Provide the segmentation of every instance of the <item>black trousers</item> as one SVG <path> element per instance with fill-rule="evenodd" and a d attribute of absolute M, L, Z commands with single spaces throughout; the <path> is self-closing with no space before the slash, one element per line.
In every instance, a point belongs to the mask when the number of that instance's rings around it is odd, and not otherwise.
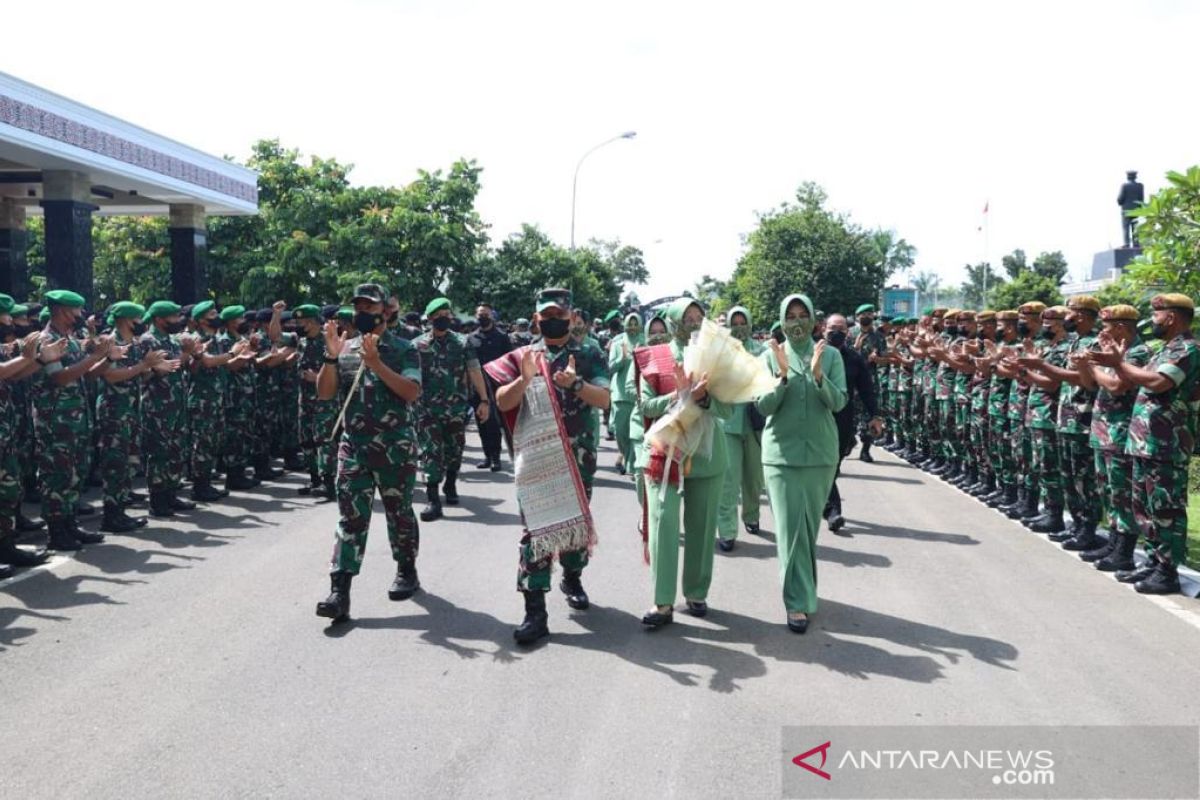
<path fill-rule="evenodd" d="M 502 433 L 500 425 L 500 413 L 494 403 L 490 406 L 488 421 L 478 425 L 482 448 L 486 457 L 497 462 L 501 458 L 502 440 Z"/>
<path fill-rule="evenodd" d="M 835 415 L 839 437 L 839 461 L 824 511 L 826 519 L 834 513 L 840 514 L 842 510 L 840 492 L 836 481 L 840 475 L 840 467 L 843 460 L 853 449 L 855 442 L 855 433 L 852 415 Z"/>

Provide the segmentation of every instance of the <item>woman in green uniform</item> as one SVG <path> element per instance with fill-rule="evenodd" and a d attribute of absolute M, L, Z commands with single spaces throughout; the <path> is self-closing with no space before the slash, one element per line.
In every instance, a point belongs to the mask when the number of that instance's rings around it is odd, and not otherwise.
<path fill-rule="evenodd" d="M 712 577 L 717 514 L 727 462 L 725 440 L 718 423 L 713 434 L 711 453 L 706 457 L 695 455 L 684 465 L 683 492 L 679 492 L 669 465 L 663 471 L 662 479 L 670 484 L 664 487 L 655 481 L 647 480 L 645 486 L 649 515 L 649 547 L 655 606 L 643 616 L 643 623 L 651 627 L 658 627 L 672 621 L 679 576 L 679 536 L 681 505 L 684 531 L 682 588 L 689 615 L 700 617 L 707 613 L 707 596 Z M 704 318 L 704 309 L 691 298 L 683 298 L 671 304 L 665 313 L 671 341 L 662 347 L 668 347 L 676 365 L 681 364 L 692 333 L 698 330 Z M 665 414 L 676 399 L 678 392 L 656 394 L 651 382 L 643 380 L 640 391 L 641 414 L 649 421 Z M 729 416 L 732 407 L 708 395 L 704 376 L 692 376 L 691 398 L 716 422 Z M 681 367 L 677 367 L 676 385 L 682 381 Z"/>
<path fill-rule="evenodd" d="M 822 341 L 814 345 L 812 334 L 814 323 L 812 302 L 806 295 L 793 294 L 783 300 L 779 314 L 785 343 L 771 342 L 771 351 L 763 356 L 772 374 L 780 378 L 775 389 L 757 400 L 757 408 L 767 418 L 762 441 L 762 455 L 767 491 L 776 525 L 776 540 L 783 597 L 789 629 L 800 634 L 806 632 L 809 615 L 817 610 L 816 541 L 824 507 L 838 464 L 838 435 L 833 415 L 845 405 L 847 399 L 844 368 L 840 353 Z"/>
<path fill-rule="evenodd" d="M 619 453 L 618 469 L 621 474 L 633 469 L 635 459 L 630 434 L 630 422 L 635 402 L 635 394 L 627 391 L 632 371 L 633 351 L 644 344 L 641 317 L 636 313 L 629 313 L 624 320 L 624 332 L 613 338 L 609 345 L 608 362 L 611 391 L 612 422 Z"/>

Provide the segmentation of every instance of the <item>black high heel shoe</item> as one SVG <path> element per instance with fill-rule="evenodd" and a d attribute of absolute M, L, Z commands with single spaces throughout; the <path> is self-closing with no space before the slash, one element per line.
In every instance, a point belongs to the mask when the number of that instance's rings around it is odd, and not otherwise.
<path fill-rule="evenodd" d="M 656 608 L 646 613 L 642 618 L 642 623 L 651 628 L 658 628 L 673 622 L 673 608 L 665 612 L 661 612 Z"/>

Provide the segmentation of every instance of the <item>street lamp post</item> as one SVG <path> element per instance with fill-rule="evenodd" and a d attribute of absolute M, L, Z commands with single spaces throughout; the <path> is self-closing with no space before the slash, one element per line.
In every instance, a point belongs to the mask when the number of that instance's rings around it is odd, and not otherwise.
<path fill-rule="evenodd" d="M 572 193 L 571 227 L 570 242 L 571 251 L 575 249 L 575 219 L 578 175 L 580 168 L 587 157 L 600 148 L 613 142 L 623 139 L 633 139 L 636 135 L 636 131 L 628 131 L 619 135 L 606 140 L 594 146 L 584 153 L 579 160 L 574 173 Z"/>

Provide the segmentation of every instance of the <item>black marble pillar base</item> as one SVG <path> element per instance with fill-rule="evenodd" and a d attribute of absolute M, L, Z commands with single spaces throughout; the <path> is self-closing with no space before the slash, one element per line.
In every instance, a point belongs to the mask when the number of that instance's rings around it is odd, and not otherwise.
<path fill-rule="evenodd" d="M 14 297 L 19 304 L 27 298 L 29 291 L 27 263 L 28 234 L 25 229 L 0 229 L 0 292 Z"/>
<path fill-rule="evenodd" d="M 207 235 L 205 230 L 196 228 L 173 228 L 169 229 L 171 248 L 172 280 L 172 289 L 174 301 L 182 305 L 193 304 L 208 297 L 207 247 Z"/>
<path fill-rule="evenodd" d="M 42 200 L 41 204 L 45 219 L 46 289 L 67 289 L 83 295 L 91 304 L 94 290 L 93 277 L 92 213 L 99 207 L 89 203 L 72 200 Z"/>

